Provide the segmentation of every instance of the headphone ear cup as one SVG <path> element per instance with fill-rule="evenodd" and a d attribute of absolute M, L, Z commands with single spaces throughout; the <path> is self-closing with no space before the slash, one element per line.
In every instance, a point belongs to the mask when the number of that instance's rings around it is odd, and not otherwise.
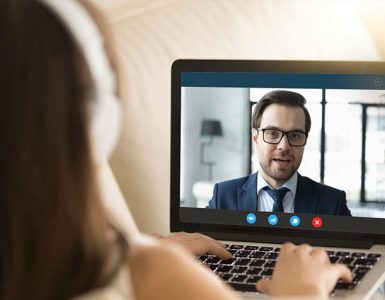
<path fill-rule="evenodd" d="M 101 162 L 109 158 L 117 144 L 121 125 L 121 108 L 117 98 L 111 95 L 107 95 L 103 97 L 108 97 L 111 99 L 104 99 L 95 103 L 91 117 L 90 131 L 91 135 L 91 150 L 93 157 L 96 162 Z"/>

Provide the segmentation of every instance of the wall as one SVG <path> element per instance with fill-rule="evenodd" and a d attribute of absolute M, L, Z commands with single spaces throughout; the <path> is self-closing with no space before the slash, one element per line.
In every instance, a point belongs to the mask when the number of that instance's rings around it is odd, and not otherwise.
<path fill-rule="evenodd" d="M 107 15 L 112 25 L 118 44 L 121 60 L 121 66 L 125 73 L 125 82 L 124 109 L 125 121 L 120 143 L 111 163 L 123 192 L 141 230 L 147 232 L 167 232 L 169 228 L 170 118 L 170 70 L 172 62 L 178 58 L 288 59 L 317 59 L 376 60 L 381 57 L 361 18 L 359 4 L 379 1 L 325 1 L 295 0 L 291 1 L 249 0 L 163 0 L 141 1 L 119 0 L 110 1 L 102 0 L 93 0 Z M 384 10 L 380 15 L 385 15 Z"/>
<path fill-rule="evenodd" d="M 213 168 L 213 182 L 221 181 L 226 179 L 235 178 L 247 175 L 248 171 L 249 137 L 244 133 L 247 133 L 250 125 L 249 101 L 249 89 L 237 88 L 190 88 L 182 89 L 182 139 L 181 160 L 182 170 L 181 174 L 183 188 L 181 192 L 181 197 L 184 201 L 183 206 L 196 206 L 196 199 L 192 193 L 193 184 L 198 181 L 208 181 L 208 166 L 200 164 L 200 146 L 202 142 L 207 142 L 209 138 L 200 136 L 201 125 L 202 119 L 215 119 L 220 121 L 222 126 L 223 136 L 214 138 L 211 146 L 205 147 L 204 152 L 205 161 L 215 161 L 216 165 Z"/>

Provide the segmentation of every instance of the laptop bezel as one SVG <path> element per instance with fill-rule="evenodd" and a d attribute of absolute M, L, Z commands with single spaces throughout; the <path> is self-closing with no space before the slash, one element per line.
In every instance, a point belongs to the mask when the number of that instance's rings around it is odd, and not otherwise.
<path fill-rule="evenodd" d="M 290 240 L 300 243 L 306 241 L 312 240 L 316 241 L 321 240 L 329 240 L 333 246 L 337 240 L 341 246 L 351 246 L 357 241 L 364 244 L 371 244 L 376 243 L 385 244 L 385 234 L 377 234 L 354 232 L 349 233 L 343 232 L 324 232 L 315 230 L 256 227 L 248 226 L 193 223 L 180 221 L 180 152 L 181 130 L 181 72 L 289 72 L 347 74 L 385 74 L 385 62 L 375 61 L 315 61 L 251 60 L 212 60 L 190 59 L 181 59 L 175 61 L 172 66 L 171 83 L 171 141 L 170 192 L 170 232 L 183 231 L 200 231 L 217 238 L 230 240 L 235 238 L 245 241 L 255 241 L 278 242 Z"/>

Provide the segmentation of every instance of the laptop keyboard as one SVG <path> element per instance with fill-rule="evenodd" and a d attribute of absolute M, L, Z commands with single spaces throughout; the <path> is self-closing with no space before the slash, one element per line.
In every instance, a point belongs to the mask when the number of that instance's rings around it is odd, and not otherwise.
<path fill-rule="evenodd" d="M 244 292 L 257 292 L 255 284 L 259 280 L 264 277 L 268 278 L 272 276 L 276 261 L 281 247 L 266 247 L 252 246 L 237 244 L 226 244 L 227 250 L 232 253 L 233 258 L 226 260 L 222 260 L 213 255 L 203 255 L 198 258 L 221 278 L 236 290 Z M 380 258 L 382 254 L 374 253 L 355 252 L 341 251 L 327 251 L 329 258 L 332 263 L 343 263 L 352 271 L 353 279 L 351 283 L 346 283 L 338 280 L 332 294 L 337 290 L 353 290 L 362 280 L 367 273 L 376 263 Z"/>

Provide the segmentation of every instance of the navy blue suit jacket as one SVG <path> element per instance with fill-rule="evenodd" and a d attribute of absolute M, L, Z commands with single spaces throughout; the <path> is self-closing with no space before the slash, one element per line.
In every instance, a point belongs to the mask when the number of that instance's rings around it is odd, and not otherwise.
<path fill-rule="evenodd" d="M 294 213 L 301 213 L 335 215 L 339 215 L 352 216 L 347 206 L 346 196 L 345 192 L 316 182 L 308 178 L 298 174 L 297 188 L 294 203 Z M 226 181 L 215 184 L 212 198 L 209 202 L 208 208 L 220 209 L 243 210 L 249 210 L 254 211 L 258 210 L 257 183 L 257 172 L 248 176 L 236 179 Z"/>

